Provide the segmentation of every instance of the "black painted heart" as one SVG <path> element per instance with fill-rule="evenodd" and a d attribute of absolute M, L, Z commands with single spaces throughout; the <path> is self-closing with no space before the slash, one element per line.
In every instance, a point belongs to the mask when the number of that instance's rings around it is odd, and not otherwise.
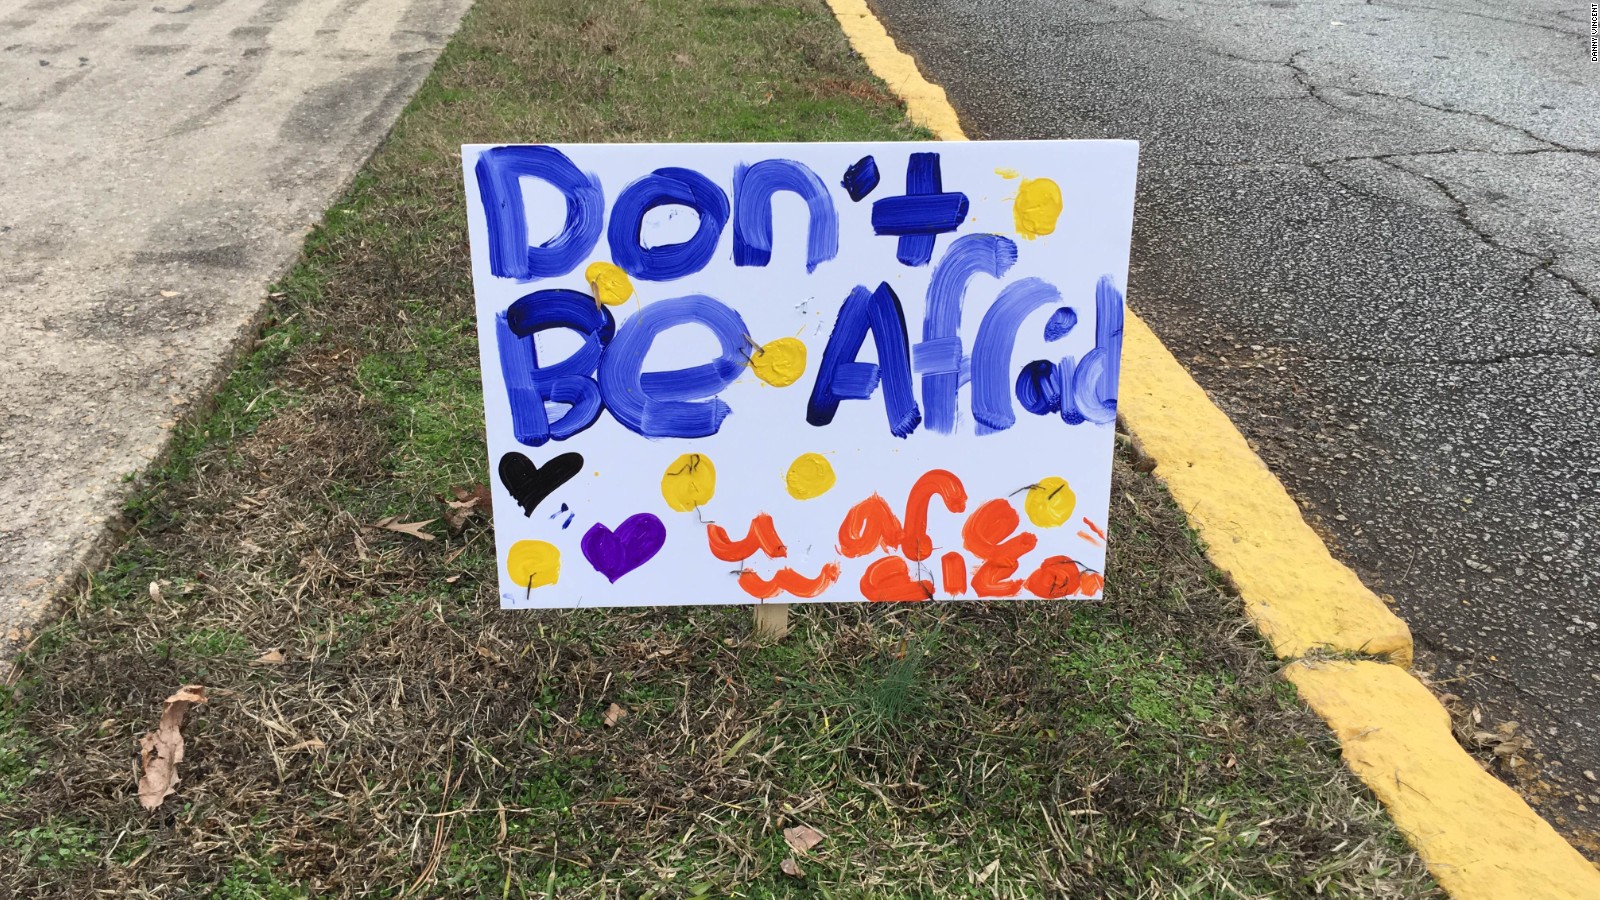
<path fill-rule="evenodd" d="M 581 471 L 584 464 L 583 456 L 574 452 L 563 453 L 538 466 L 526 456 L 518 452 L 508 452 L 501 457 L 498 467 L 500 480 L 515 501 L 529 517 L 540 503 L 554 491 Z"/>

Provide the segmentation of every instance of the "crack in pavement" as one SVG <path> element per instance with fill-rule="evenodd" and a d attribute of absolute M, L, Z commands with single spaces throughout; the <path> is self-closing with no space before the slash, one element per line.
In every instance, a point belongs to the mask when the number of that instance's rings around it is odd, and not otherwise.
<path fill-rule="evenodd" d="M 1388 160 L 1468 154 L 1478 154 L 1494 156 L 1529 156 L 1559 154 L 1570 154 L 1593 157 L 1600 156 L 1600 151 L 1558 148 L 1554 147 L 1508 150 L 1485 147 L 1457 147 L 1426 150 L 1400 151 L 1371 154 L 1358 154 L 1305 160 L 1253 159 L 1225 162 L 1184 162 L 1184 166 L 1192 168 L 1207 168 L 1230 169 L 1278 166 L 1290 166 L 1311 169 L 1324 166 L 1371 161 L 1383 162 Z M 1252 98 L 1257 99 L 1282 99 L 1278 98 Z"/>
<path fill-rule="evenodd" d="M 1372 111 L 1337 102 L 1329 92 L 1338 91 L 1349 97 L 1367 97 L 1412 104 L 1432 111 L 1450 115 L 1465 116 L 1513 133 L 1522 138 L 1539 143 L 1542 147 L 1513 150 L 1456 148 L 1428 151 L 1418 151 L 1341 158 L 1347 160 L 1417 155 L 1432 155 L 1456 152 L 1479 152 L 1503 155 L 1530 155 L 1539 153 L 1564 152 L 1600 158 L 1600 148 L 1590 148 L 1568 145 L 1536 133 L 1530 129 L 1478 111 L 1429 102 L 1415 97 L 1367 88 L 1344 85 L 1330 87 L 1320 84 L 1301 60 L 1312 50 L 1298 49 L 1286 59 L 1250 57 L 1214 46 L 1203 46 L 1198 48 L 1206 54 L 1251 65 L 1276 66 L 1289 69 L 1305 98 L 1311 99 L 1336 112 L 1387 121 Z"/>
<path fill-rule="evenodd" d="M 1557 147 L 1508 150 L 1485 148 L 1462 147 L 1417 151 L 1402 151 L 1389 153 L 1354 155 L 1317 160 L 1318 164 L 1331 164 L 1366 161 L 1383 161 L 1394 159 L 1462 154 L 1478 154 L 1502 156 L 1525 156 L 1559 154 L 1573 154 L 1587 156 L 1600 156 L 1596 151 L 1574 148 Z"/>
<path fill-rule="evenodd" d="M 1600 358 L 1600 348 L 1567 347 L 1543 350 L 1510 352 L 1483 357 L 1468 357 L 1417 359 L 1390 358 L 1372 355 L 1322 356 L 1291 355 L 1282 357 L 1275 361 L 1283 364 L 1306 363 L 1336 363 L 1402 366 L 1488 365 L 1557 358 Z"/>
<path fill-rule="evenodd" d="M 1508 245 L 1472 219 L 1469 204 L 1463 199 L 1442 179 L 1404 166 L 1393 157 L 1374 160 L 1385 166 L 1420 179 L 1430 184 L 1453 205 L 1456 220 L 1482 243 L 1496 249 L 1533 259 L 1535 263 L 1522 278 L 1531 285 L 1532 279 L 1539 271 L 1562 283 L 1600 312 L 1600 298 L 1573 277 L 1554 269 L 1556 258 L 1554 252 L 1537 253 Z"/>
<path fill-rule="evenodd" d="M 1595 150 L 1569 146 L 1539 135 L 1522 126 L 1506 122 L 1488 114 L 1431 103 L 1413 97 L 1368 89 L 1341 86 L 1335 89 L 1356 96 L 1375 97 L 1412 104 L 1441 113 L 1467 116 L 1515 133 L 1525 138 L 1543 144 L 1548 148 L 1592 155 L 1597 154 Z M 1311 74 L 1299 60 L 1311 50 L 1296 50 L 1287 60 L 1278 63 L 1290 69 L 1298 83 L 1308 96 L 1336 111 L 1376 118 L 1371 112 L 1340 105 L 1325 95 L 1326 88 L 1316 83 Z"/>
<path fill-rule="evenodd" d="M 1535 285 L 1535 279 L 1542 274 L 1559 282 L 1600 312 L 1600 296 L 1576 278 L 1554 268 L 1560 260 L 1559 254 L 1549 250 L 1538 252 L 1509 245 L 1472 219 L 1468 202 L 1462 198 L 1442 179 L 1402 165 L 1399 161 L 1411 157 L 1439 155 L 1458 152 L 1490 152 L 1492 151 L 1462 151 L 1409 152 L 1344 157 L 1327 160 L 1301 162 L 1296 164 L 1342 189 L 1381 203 L 1405 202 L 1400 198 L 1383 195 L 1338 177 L 1327 167 L 1354 162 L 1375 162 L 1390 169 L 1424 181 L 1451 204 L 1453 218 L 1479 242 L 1494 249 L 1532 260 L 1532 264 L 1521 277 L 1523 284 L 1531 290 Z M 1503 151 L 1498 155 L 1530 155 L 1536 153 L 1563 153 L 1580 152 L 1561 149 L 1549 149 L 1533 151 Z"/>
<path fill-rule="evenodd" d="M 1407 5 L 1385 0 L 1365 0 L 1365 5 L 1410 12 L 1424 11 L 1441 13 L 1451 16 L 1463 16 L 1551 32 L 1566 38 L 1583 38 L 1579 31 L 1569 31 L 1543 24 L 1473 12 L 1458 8 L 1443 8 L 1421 5 Z"/>

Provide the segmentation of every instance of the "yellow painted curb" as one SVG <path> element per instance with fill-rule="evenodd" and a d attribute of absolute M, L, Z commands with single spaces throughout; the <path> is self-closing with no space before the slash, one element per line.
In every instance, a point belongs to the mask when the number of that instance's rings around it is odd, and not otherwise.
<path fill-rule="evenodd" d="M 925 80 L 912 58 L 900 51 L 864 0 L 828 0 L 829 5 L 853 47 L 876 76 L 883 81 L 905 102 L 908 118 L 915 124 L 926 128 L 942 141 L 967 141 L 955 111 L 949 103 L 944 88 Z"/>
<path fill-rule="evenodd" d="M 1157 475 L 1165 482 L 1208 548 L 1211 561 L 1231 576 L 1241 593 L 1248 614 L 1280 658 L 1293 658 L 1319 648 L 1381 656 L 1405 666 L 1412 661 L 1410 629 L 1346 567 L 1334 560 L 1292 499 L 1235 428 L 1145 324 L 1130 309 L 1124 328 L 1124 362 L 1117 409 L 1144 452 L 1157 462 Z M 908 117 L 945 140 L 966 140 L 944 90 L 924 79 L 911 57 L 901 52 L 863 0 L 827 0 L 846 35 L 872 71 L 906 101 Z"/>
<path fill-rule="evenodd" d="M 1283 670 L 1305 701 L 1330 726 L 1341 743 L 1346 764 L 1372 789 L 1427 865 L 1438 883 L 1455 898 L 1499 900 L 1506 898 L 1600 898 L 1600 873 L 1509 787 L 1481 768 L 1453 738 L 1447 713 L 1427 688 L 1399 667 L 1366 661 L 1299 661 Z"/>
<path fill-rule="evenodd" d="M 1413 656 L 1410 629 L 1345 566 L 1336 561 L 1302 516 L 1299 507 L 1226 417 L 1141 319 L 1129 312 L 1125 321 L 1122 375 L 1117 408 L 1141 449 L 1158 463 L 1156 471 L 1207 546 L 1209 559 L 1234 579 L 1249 616 L 1280 658 L 1296 658 L 1318 648 L 1369 654 L 1409 667 Z"/>

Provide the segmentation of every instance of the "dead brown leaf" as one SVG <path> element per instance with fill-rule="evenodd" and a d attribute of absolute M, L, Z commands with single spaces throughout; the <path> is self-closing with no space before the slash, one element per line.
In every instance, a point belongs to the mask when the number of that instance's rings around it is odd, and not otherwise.
<path fill-rule="evenodd" d="M 466 490 L 467 497 L 458 496 L 458 500 L 473 499 L 476 503 L 477 509 L 486 514 L 492 512 L 492 491 L 488 484 L 476 483 Z"/>
<path fill-rule="evenodd" d="M 803 878 L 805 874 L 793 857 L 786 857 L 780 864 L 780 871 L 784 874 L 796 878 Z"/>
<path fill-rule="evenodd" d="M 299 742 L 286 748 L 285 752 L 292 752 L 300 750 L 315 751 L 325 749 L 325 743 L 319 739 L 314 738 Z"/>
<path fill-rule="evenodd" d="M 389 516 L 374 523 L 372 527 L 381 528 L 387 530 L 412 536 L 425 541 L 434 541 L 436 536 L 424 530 L 424 526 L 438 520 L 434 519 L 414 522 L 400 522 L 396 516 Z"/>
<path fill-rule="evenodd" d="M 826 838 L 825 834 L 808 826 L 800 825 L 784 829 L 785 842 L 795 851 L 802 854 L 807 852 Z"/>
<path fill-rule="evenodd" d="M 178 782 L 177 767 L 184 757 L 184 740 L 181 733 L 181 726 L 185 715 L 190 707 L 206 703 L 205 688 L 201 685 L 186 685 L 166 699 L 163 711 L 155 731 L 146 733 L 139 742 L 143 772 L 138 785 L 141 806 L 150 810 L 158 808 L 166 797 L 174 793 Z"/>
<path fill-rule="evenodd" d="M 604 716 L 603 723 L 606 727 L 613 727 L 630 713 L 627 710 L 614 702 L 611 703 Z"/>
<path fill-rule="evenodd" d="M 280 648 L 271 648 L 259 656 L 250 663 L 253 665 L 281 665 L 287 660 Z"/>
<path fill-rule="evenodd" d="M 450 489 L 456 500 L 441 499 L 445 507 L 444 520 L 453 531 L 459 531 L 473 515 L 480 514 L 489 517 L 492 513 L 492 495 L 489 487 L 481 482 L 470 487 L 454 486 Z"/>

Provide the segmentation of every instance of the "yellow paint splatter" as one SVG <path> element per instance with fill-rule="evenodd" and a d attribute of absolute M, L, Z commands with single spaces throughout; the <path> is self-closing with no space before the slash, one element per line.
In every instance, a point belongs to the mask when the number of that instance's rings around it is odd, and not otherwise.
<path fill-rule="evenodd" d="M 1076 495 L 1064 479 L 1052 476 L 1041 480 L 1029 489 L 1025 502 L 1025 510 L 1031 523 L 1043 528 L 1053 528 L 1063 524 L 1071 517 L 1076 505 Z"/>
<path fill-rule="evenodd" d="M 836 475 L 833 468 L 827 459 L 820 454 L 809 452 L 797 457 L 788 469 L 785 479 L 787 489 L 790 495 L 801 500 L 811 499 L 822 495 L 832 488 L 836 481 Z"/>
<path fill-rule="evenodd" d="M 624 303 L 634 294 L 634 288 L 627 274 L 619 267 L 609 262 L 597 261 L 589 265 L 585 271 L 585 277 L 592 289 L 597 300 L 602 304 L 614 306 Z"/>
<path fill-rule="evenodd" d="M 533 540 L 522 540 L 514 543 L 507 553 L 507 571 L 514 583 L 527 589 L 556 584 L 560 569 L 560 550 L 549 542 Z"/>
<path fill-rule="evenodd" d="M 772 341 L 758 348 L 751 358 L 751 366 L 758 378 L 774 387 L 785 387 L 794 383 L 805 373 L 807 358 L 807 349 L 803 342 L 793 337 L 784 337 Z"/>
<path fill-rule="evenodd" d="M 1003 167 L 994 169 L 996 174 L 1005 179 L 1015 179 L 1020 177 L 1020 173 L 1015 169 Z"/>
<path fill-rule="evenodd" d="M 715 492 L 716 471 L 709 457 L 699 453 L 688 453 L 680 456 L 666 469 L 661 484 L 663 497 L 672 509 L 681 512 L 691 511 L 710 501 Z"/>
<path fill-rule="evenodd" d="M 1062 196 L 1058 186 L 1051 178 L 1023 179 L 1014 206 L 1014 220 L 1017 234 L 1029 240 L 1053 233 L 1062 209 Z"/>

